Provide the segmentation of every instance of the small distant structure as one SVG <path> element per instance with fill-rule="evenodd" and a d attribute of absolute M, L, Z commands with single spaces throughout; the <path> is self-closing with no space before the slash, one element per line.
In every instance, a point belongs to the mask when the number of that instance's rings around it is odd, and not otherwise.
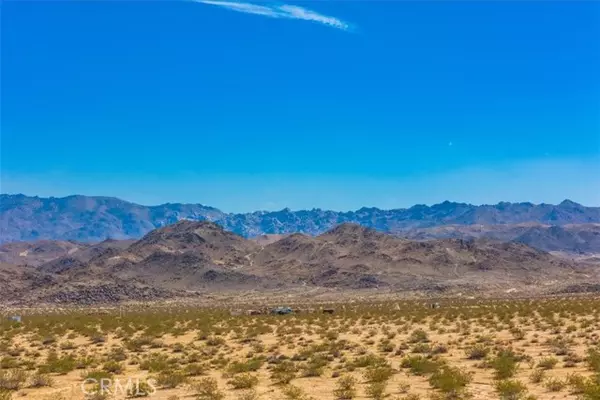
<path fill-rule="evenodd" d="M 9 316 L 8 319 L 15 322 L 21 323 L 22 321 L 22 317 L 19 315 L 12 315 L 14 316 Z"/>
<path fill-rule="evenodd" d="M 252 309 L 247 311 L 247 314 L 251 316 L 262 315 L 263 313 L 262 311 L 258 310 L 257 310 Z"/>
<path fill-rule="evenodd" d="M 440 304 L 436 302 L 437 303 L 431 303 L 430 306 L 431 309 L 436 309 L 440 308 Z"/>
<path fill-rule="evenodd" d="M 336 309 L 330 308 L 325 308 L 321 311 L 325 314 L 334 314 L 335 310 Z"/>
<path fill-rule="evenodd" d="M 283 315 L 292 314 L 293 312 L 293 310 L 289 307 L 277 307 L 271 310 L 271 314 L 279 315 Z"/>

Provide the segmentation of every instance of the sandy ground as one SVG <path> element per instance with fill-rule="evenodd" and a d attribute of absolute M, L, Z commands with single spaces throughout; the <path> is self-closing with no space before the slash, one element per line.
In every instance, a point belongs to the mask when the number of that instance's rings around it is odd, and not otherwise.
<path fill-rule="evenodd" d="M 3 368 L 0 373 L 18 370 L 25 371 L 28 377 L 17 390 L 9 391 L 14 399 L 83 399 L 82 380 L 90 370 L 102 370 L 111 361 L 120 363 L 122 370 L 111 378 L 125 385 L 128 380 L 157 378 L 161 371 L 147 371 L 139 364 L 154 354 L 161 354 L 172 360 L 166 372 L 184 371 L 190 360 L 205 367 L 203 375 L 189 377 L 175 388 L 160 387 L 150 397 L 158 399 L 195 398 L 198 392 L 195 384 L 208 377 L 214 378 L 225 399 L 259 398 L 264 399 L 286 399 L 284 392 L 286 385 L 276 384 L 272 374 L 276 359 L 286 359 L 299 369 L 290 383 L 302 389 L 308 399 L 336 399 L 334 392 L 342 375 L 350 375 L 356 378 L 356 399 L 367 399 L 366 367 L 352 367 L 354 361 L 368 353 L 381 358 L 394 371 L 387 381 L 385 393 L 393 399 L 419 395 L 422 400 L 441 394 L 429 382 L 430 373 L 420 377 L 401 365 L 406 357 L 419 355 L 440 360 L 470 375 L 470 381 L 463 390 L 477 400 L 498 399 L 494 369 L 484 364 L 492 362 L 502 349 L 510 348 L 520 356 L 517 371 L 511 379 L 519 380 L 536 399 L 578 399 L 574 386 L 568 384 L 568 376 L 590 377 L 596 372 L 586 361 L 587 351 L 597 347 L 600 334 L 600 300 L 593 298 L 512 301 L 441 302 L 438 309 L 430 309 L 422 302 L 355 304 L 334 304 L 335 314 L 323 314 L 318 306 L 310 313 L 282 316 L 260 315 L 232 315 L 228 310 L 208 309 L 181 309 L 96 313 L 79 311 L 58 315 L 25 315 L 21 325 L 3 321 L 0 354 Z M 64 373 L 46 372 L 53 382 L 50 387 L 28 388 L 34 373 L 48 363 L 47 356 L 53 352 L 61 358 L 72 354 L 75 359 L 91 358 L 93 364 Z M 264 361 L 258 370 L 248 373 L 257 378 L 251 398 L 247 390 L 235 390 L 228 382 L 235 375 L 228 370 L 231 363 L 248 361 L 252 357 L 262 357 Z M 317 377 L 301 377 L 311 356 L 321 355 L 326 361 Z M 541 369 L 539 362 L 550 357 L 556 360 L 556 365 L 546 371 L 541 382 L 532 382 L 531 376 Z M 486 359 L 468 359 L 467 354 L 477 343 L 489 350 Z M 143 336 L 153 342 L 133 351 L 130 342 Z M 558 392 L 548 389 L 548 380 L 565 382 Z M 114 349 L 122 349 L 124 359 L 114 360 Z M 424 331 L 427 339 L 415 340 L 415 331 Z M 106 398 L 126 398 L 124 393 L 110 393 Z M 562 351 L 556 350 L 562 342 Z"/>

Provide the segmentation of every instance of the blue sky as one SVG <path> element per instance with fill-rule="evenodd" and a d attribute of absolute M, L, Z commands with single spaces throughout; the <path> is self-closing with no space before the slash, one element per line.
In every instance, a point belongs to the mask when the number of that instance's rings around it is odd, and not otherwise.
<path fill-rule="evenodd" d="M 78 194 L 115 196 L 144 204 L 167 202 L 199 202 L 230 211 L 317 207 L 343 210 L 371 206 L 390 208 L 448 200 L 478 203 L 505 201 L 560 202 L 564 197 L 590 205 L 600 205 L 600 2 L 544 1 L 520 2 L 356 1 L 272 3 L 167 1 L 27 2 L 5 1 L 2 6 L 2 81 L 1 192 L 44 196 Z"/>

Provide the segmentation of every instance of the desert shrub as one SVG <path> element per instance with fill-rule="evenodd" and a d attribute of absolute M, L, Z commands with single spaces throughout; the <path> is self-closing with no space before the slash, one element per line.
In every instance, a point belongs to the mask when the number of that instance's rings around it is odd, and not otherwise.
<path fill-rule="evenodd" d="M 109 372 L 102 370 L 91 370 L 87 371 L 84 371 L 81 375 L 82 379 L 86 379 L 93 380 L 100 382 L 103 379 L 112 379 L 112 374 Z"/>
<path fill-rule="evenodd" d="M 409 384 L 405 382 L 401 382 L 398 387 L 398 391 L 401 393 L 408 393 L 410 389 L 410 384 Z"/>
<path fill-rule="evenodd" d="M 76 361 L 74 357 L 70 355 L 67 356 L 59 357 L 56 352 L 52 351 L 48 354 L 45 365 L 41 365 L 39 369 L 41 373 L 49 373 L 66 374 L 74 370 L 76 365 Z"/>
<path fill-rule="evenodd" d="M 163 354 L 153 354 L 147 358 L 140 363 L 139 368 L 142 370 L 147 370 L 150 372 L 158 372 L 169 369 L 168 357 Z"/>
<path fill-rule="evenodd" d="M 490 351 L 490 349 L 486 346 L 482 344 L 476 344 L 465 351 L 467 359 L 476 360 L 480 360 L 486 358 Z"/>
<path fill-rule="evenodd" d="M 463 372 L 459 369 L 454 367 L 444 366 L 433 373 L 429 379 L 429 382 L 432 387 L 439 390 L 443 393 L 445 398 L 458 398 L 465 393 L 466 387 L 471 380 L 471 376 L 467 373 Z"/>
<path fill-rule="evenodd" d="M 53 336 L 47 336 L 41 339 L 41 341 L 42 345 L 47 346 L 56 343 L 56 338 Z"/>
<path fill-rule="evenodd" d="M 525 399 L 527 395 L 527 389 L 525 385 L 519 381 L 515 380 L 501 380 L 495 383 L 495 389 L 498 395 L 501 400 L 518 400 Z"/>
<path fill-rule="evenodd" d="M 380 342 L 378 346 L 378 350 L 381 352 L 385 353 L 389 353 L 393 351 L 394 351 L 395 346 L 394 345 L 390 340 L 385 340 L 381 342 Z"/>
<path fill-rule="evenodd" d="M 424 375 L 433 373 L 439 369 L 443 364 L 443 363 L 421 356 L 409 356 L 402 359 L 401 364 L 401 368 L 408 368 L 412 374 L 417 375 Z"/>
<path fill-rule="evenodd" d="M 22 385 L 26 382 L 27 376 L 25 371 L 14 369 L 9 370 L 0 370 L 0 390 L 16 390 L 20 389 Z"/>
<path fill-rule="evenodd" d="M 429 353 L 432 351 L 431 346 L 427 343 L 418 343 L 414 345 L 411 351 L 414 353 L 420 353 L 422 354 Z"/>
<path fill-rule="evenodd" d="M 524 330 L 518 328 L 514 328 L 510 330 L 510 331 L 513 336 L 514 340 L 521 340 L 525 338 L 526 334 Z"/>
<path fill-rule="evenodd" d="M 107 361 L 102 367 L 103 370 L 110 373 L 115 374 L 119 374 L 123 371 L 123 367 L 119 362 L 113 361 Z"/>
<path fill-rule="evenodd" d="M 407 340 L 411 343 L 424 343 L 429 341 L 428 335 L 427 332 L 422 329 L 415 329 L 411 334 Z"/>
<path fill-rule="evenodd" d="M 197 363 L 191 363 L 186 365 L 183 369 L 183 373 L 187 376 L 197 376 L 202 375 L 206 373 L 206 368 L 203 364 Z"/>
<path fill-rule="evenodd" d="M 274 366 L 271 372 L 271 378 L 275 384 L 287 384 L 296 377 L 297 369 L 296 365 L 290 361 L 286 360 Z"/>
<path fill-rule="evenodd" d="M 597 377 L 594 377 L 586 379 L 581 391 L 580 395 L 578 396 L 578 400 L 596 400 L 600 399 L 600 383 Z"/>
<path fill-rule="evenodd" d="M 550 340 L 546 343 L 550 346 L 552 352 L 556 355 L 559 356 L 568 354 L 570 351 L 570 343 L 568 340 L 561 338 L 555 338 Z"/>
<path fill-rule="evenodd" d="M 77 358 L 75 361 L 75 368 L 78 369 L 84 369 L 89 368 L 93 366 L 96 366 L 97 362 L 97 360 L 93 357 L 89 356 L 85 356 L 83 357 Z"/>
<path fill-rule="evenodd" d="M 245 373 L 243 374 L 238 374 L 233 376 L 227 383 L 235 389 L 248 389 L 252 388 L 257 385 L 259 381 L 258 377 Z"/>
<path fill-rule="evenodd" d="M 101 333 L 95 332 L 90 337 L 91 343 L 94 344 L 101 344 L 105 342 L 106 340 L 106 339 Z"/>
<path fill-rule="evenodd" d="M 540 383 L 544 380 L 545 376 L 545 370 L 541 369 L 539 369 L 532 371 L 532 372 L 529 376 L 529 381 L 532 383 Z"/>
<path fill-rule="evenodd" d="M 169 370 L 165 370 L 158 373 L 157 378 L 156 377 L 157 384 L 165 388 L 175 388 L 187 381 L 186 375 L 182 371 L 174 370 L 176 371 Z"/>
<path fill-rule="evenodd" d="M 60 348 L 63 350 L 71 350 L 76 348 L 76 346 L 73 342 L 69 341 L 66 341 L 60 344 Z"/>
<path fill-rule="evenodd" d="M 439 344 L 431 348 L 431 354 L 443 354 L 448 353 L 448 348 L 446 345 L 442 344 Z"/>
<path fill-rule="evenodd" d="M 357 368 L 364 368 L 373 366 L 386 365 L 388 364 L 385 358 L 379 357 L 375 355 L 371 354 L 367 354 L 356 358 L 351 364 L 352 367 Z"/>
<path fill-rule="evenodd" d="M 353 377 L 349 375 L 345 375 L 337 380 L 336 387 L 333 392 L 335 399 L 340 400 L 349 400 L 353 399 L 356 395 L 356 381 Z"/>
<path fill-rule="evenodd" d="M 138 353 L 143 351 L 143 347 L 145 344 L 138 338 L 136 339 L 132 339 L 124 341 L 124 344 L 127 349 L 128 350 L 132 352 Z"/>
<path fill-rule="evenodd" d="M 394 370 L 388 365 L 381 365 L 377 366 L 368 368 L 364 371 L 364 377 L 366 381 L 370 383 L 377 382 L 385 382 L 389 380 L 392 376 L 394 374 Z"/>
<path fill-rule="evenodd" d="M 12 396 L 11 391 L 5 389 L 1 389 L 0 387 L 0 400 L 11 400 Z"/>
<path fill-rule="evenodd" d="M 226 342 L 224 338 L 220 337 L 211 336 L 206 339 L 206 345 L 209 346 L 220 346 L 225 344 Z"/>
<path fill-rule="evenodd" d="M 547 357 L 539 361 L 537 367 L 542 369 L 545 370 L 553 369 L 556 365 L 558 363 L 558 359 L 554 357 Z"/>
<path fill-rule="evenodd" d="M 553 392 L 558 392 L 562 390 L 563 390 L 567 383 L 566 381 L 556 378 L 550 378 L 545 381 L 544 382 L 544 386 L 548 391 Z"/>
<path fill-rule="evenodd" d="M 374 381 L 369 383 L 365 390 L 367 397 L 376 400 L 383 400 L 386 396 L 385 392 L 387 385 L 387 381 Z"/>
<path fill-rule="evenodd" d="M 311 398 L 304 393 L 302 389 L 296 386 L 292 385 L 286 385 L 282 388 L 282 392 L 286 400 L 311 400 Z"/>
<path fill-rule="evenodd" d="M 500 380 L 508 379 L 514 376 L 518 369 L 518 363 L 514 355 L 510 352 L 502 352 L 490 361 L 490 367 L 494 369 L 494 378 Z"/>
<path fill-rule="evenodd" d="M 227 371 L 230 374 L 234 374 L 248 372 L 253 372 L 259 370 L 265 361 L 261 358 L 254 357 L 244 362 L 235 361 L 228 366 Z"/>
<path fill-rule="evenodd" d="M 324 367 L 328 364 L 328 360 L 325 357 L 316 355 L 311 357 L 306 364 L 302 367 L 302 371 L 301 375 L 304 377 L 313 377 L 322 376 Z"/>
<path fill-rule="evenodd" d="M 197 400 L 221 400 L 225 398 L 225 396 L 223 392 L 219 390 L 217 381 L 213 378 L 208 377 L 202 379 L 198 381 L 193 385 L 193 389 L 196 394 Z"/>
<path fill-rule="evenodd" d="M 237 399 L 238 400 L 258 400 L 259 397 L 257 393 L 254 389 L 250 389 L 252 390 L 246 390 L 238 394 Z"/>
<path fill-rule="evenodd" d="M 569 367 L 573 367 L 575 366 L 582 361 L 582 358 L 576 354 L 572 352 L 570 352 L 565 355 L 564 359 L 564 367 L 569 368 Z"/>
<path fill-rule="evenodd" d="M 52 378 L 46 374 L 42 374 L 38 372 L 39 373 L 34 373 L 30 378 L 29 388 L 30 387 L 34 388 L 47 387 L 52 386 L 53 382 Z"/>
<path fill-rule="evenodd" d="M 600 373 L 600 350 L 596 348 L 591 348 L 587 350 L 587 354 L 585 360 L 589 370 L 593 372 Z"/>
<path fill-rule="evenodd" d="M 572 394 L 582 394 L 585 390 L 587 382 L 585 378 L 582 375 L 578 374 L 569 374 L 566 380 Z"/>
<path fill-rule="evenodd" d="M 335 331 L 329 330 L 331 331 L 327 331 L 325 335 L 326 339 L 331 340 L 337 340 L 339 336 L 339 333 Z"/>
<path fill-rule="evenodd" d="M 107 400 L 108 398 L 108 394 L 106 390 L 102 390 L 100 384 L 95 384 L 92 389 L 88 389 L 88 392 L 85 397 L 86 400 Z"/>
<path fill-rule="evenodd" d="M 127 358 L 127 354 L 124 348 L 122 347 L 117 347 L 112 349 L 108 356 L 109 359 L 113 361 L 125 361 Z"/>
<path fill-rule="evenodd" d="M 0 368 L 3 369 L 10 369 L 17 368 L 19 367 L 19 363 L 17 358 L 10 356 L 12 357 L 3 357 L 0 361 Z"/>
<path fill-rule="evenodd" d="M 185 347 L 182 343 L 174 343 L 171 348 L 174 353 L 180 353 L 184 351 Z"/>

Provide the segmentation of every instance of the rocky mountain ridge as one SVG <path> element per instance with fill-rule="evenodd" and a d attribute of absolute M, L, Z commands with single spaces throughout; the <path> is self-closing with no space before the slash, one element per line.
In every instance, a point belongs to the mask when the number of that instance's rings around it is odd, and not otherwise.
<path fill-rule="evenodd" d="M 534 293 L 567 291 L 584 283 L 600 282 L 598 269 L 560 258 L 517 242 L 504 243 L 487 239 L 437 239 L 426 241 L 409 240 L 350 223 L 341 224 L 318 236 L 296 233 L 271 241 L 250 240 L 231 232 L 212 222 L 183 220 L 169 226 L 153 230 L 137 241 L 107 241 L 74 250 L 70 249 L 62 256 L 37 265 L 14 265 L 0 262 L 0 282 L 7 290 L 0 294 L 0 302 L 63 302 L 86 303 L 192 297 L 214 293 L 230 293 L 311 290 L 355 291 L 435 294 L 503 292 L 507 290 Z"/>
<path fill-rule="evenodd" d="M 577 224 L 600 224 L 600 207 L 588 207 L 566 200 L 557 205 L 501 202 L 495 205 L 473 205 L 446 201 L 432 206 L 418 205 L 409 208 L 388 210 L 364 207 L 356 211 L 342 212 L 318 209 L 293 211 L 288 209 L 277 211 L 260 211 L 238 214 L 223 212 L 215 208 L 197 204 L 164 204 L 156 206 L 145 206 L 110 197 L 74 196 L 59 198 L 44 198 L 19 195 L 0 194 L 0 243 L 17 241 L 50 240 L 97 242 L 107 239 L 138 239 L 152 230 L 184 220 L 210 221 L 219 224 L 225 229 L 245 237 L 253 237 L 268 234 L 280 234 L 303 233 L 309 235 L 318 235 L 342 223 L 354 223 L 383 232 L 397 234 L 401 236 L 412 235 L 419 230 L 428 230 L 423 235 L 434 235 L 436 227 L 453 225 L 462 226 L 505 226 L 519 224 L 535 224 L 547 226 L 561 226 Z M 462 237 L 458 228 L 456 237 Z"/>

